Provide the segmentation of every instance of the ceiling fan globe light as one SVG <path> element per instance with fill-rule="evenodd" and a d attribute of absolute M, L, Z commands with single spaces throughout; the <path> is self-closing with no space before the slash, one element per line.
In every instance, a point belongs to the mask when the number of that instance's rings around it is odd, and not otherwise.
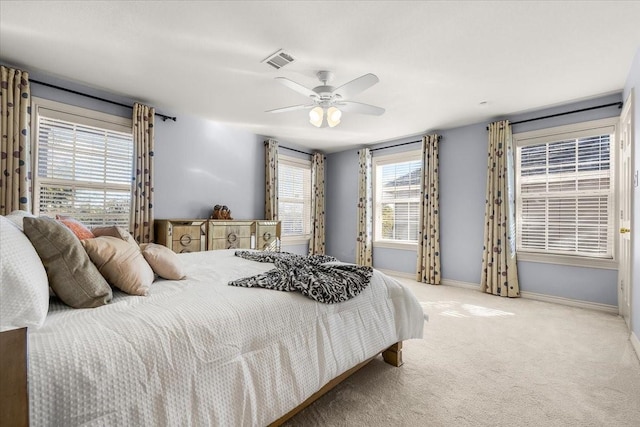
<path fill-rule="evenodd" d="M 317 127 L 320 127 L 322 123 L 323 119 L 324 113 L 323 109 L 320 107 L 316 107 L 309 111 L 309 120 L 311 124 Z"/>
<path fill-rule="evenodd" d="M 340 123 L 340 121 L 342 113 L 338 108 L 334 107 L 330 107 L 327 112 L 327 121 L 330 127 L 334 127 Z"/>

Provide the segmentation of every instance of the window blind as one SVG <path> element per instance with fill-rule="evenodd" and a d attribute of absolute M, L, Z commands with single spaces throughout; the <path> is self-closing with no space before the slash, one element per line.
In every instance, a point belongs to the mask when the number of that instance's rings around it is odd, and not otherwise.
<path fill-rule="evenodd" d="M 416 160 L 376 165 L 376 217 L 379 223 L 377 230 L 378 238 L 384 240 L 409 241 L 415 242 L 418 238 L 418 230 L 420 199 L 421 171 L 422 167 L 421 161 Z"/>
<path fill-rule="evenodd" d="M 604 258 L 613 258 L 613 187 L 611 183 L 610 133 L 518 147 L 517 213 L 518 217 L 517 245 L 519 250 L 537 252 Z"/>
<path fill-rule="evenodd" d="M 49 117 L 39 114 L 37 130 L 37 181 L 36 202 L 38 214 L 52 216 L 56 214 L 70 215 L 88 225 L 116 224 L 128 228 L 129 221 L 133 151 L 132 134 Z"/>
<path fill-rule="evenodd" d="M 279 219 L 281 222 L 281 232 L 283 236 L 305 236 L 311 233 L 311 173 L 310 164 L 300 163 L 286 160 L 281 157 L 279 160 L 278 181 L 279 213 Z"/>

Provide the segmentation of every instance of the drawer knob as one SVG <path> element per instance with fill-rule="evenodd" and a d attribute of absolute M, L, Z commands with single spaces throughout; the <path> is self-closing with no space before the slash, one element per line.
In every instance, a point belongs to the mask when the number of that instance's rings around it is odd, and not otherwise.
<path fill-rule="evenodd" d="M 192 243 L 192 238 L 190 235 L 186 234 L 184 235 L 182 235 L 179 240 L 181 245 L 186 246 L 187 246 Z"/>
<path fill-rule="evenodd" d="M 271 233 L 269 232 L 265 232 L 263 235 L 264 240 L 268 240 L 267 241 L 271 238 Z"/>
<path fill-rule="evenodd" d="M 230 233 L 227 238 L 228 242 L 235 242 L 237 239 L 237 235 L 234 233 Z"/>

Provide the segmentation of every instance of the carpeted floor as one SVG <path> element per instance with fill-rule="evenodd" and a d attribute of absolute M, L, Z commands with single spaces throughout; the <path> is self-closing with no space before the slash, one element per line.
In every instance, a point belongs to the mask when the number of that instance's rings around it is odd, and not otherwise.
<path fill-rule="evenodd" d="M 423 339 L 404 342 L 404 365 L 398 369 L 385 364 L 380 356 L 288 422 L 287 426 L 564 426 L 640 426 L 640 363 L 628 339 L 627 329 L 622 318 L 606 313 L 525 299 L 501 298 L 462 288 L 424 285 L 405 279 L 399 279 L 413 290 L 431 319 L 426 325 Z"/>

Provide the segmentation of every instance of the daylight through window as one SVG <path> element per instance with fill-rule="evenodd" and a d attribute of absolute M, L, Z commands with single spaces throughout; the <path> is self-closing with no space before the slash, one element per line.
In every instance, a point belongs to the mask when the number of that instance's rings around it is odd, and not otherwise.
<path fill-rule="evenodd" d="M 574 137 L 566 134 L 556 140 L 538 143 L 533 139 L 517 148 L 517 247 L 519 251 L 603 258 L 613 258 L 613 228 L 614 178 L 611 151 L 614 129 L 608 128 L 579 133 Z"/>
<path fill-rule="evenodd" d="M 421 178 L 422 164 L 419 153 L 412 152 L 385 156 L 377 156 L 373 158 L 374 170 L 374 220 L 375 230 L 374 241 L 416 243 L 418 238 L 418 227 L 419 219 Z"/>
<path fill-rule="evenodd" d="M 309 237 L 311 230 L 311 166 L 310 161 L 284 156 L 279 156 L 278 167 L 278 187 L 279 207 L 278 218 L 281 222 L 281 232 L 283 237 Z"/>
<path fill-rule="evenodd" d="M 101 121 L 78 115 L 75 106 L 73 115 L 60 109 L 65 108 L 52 109 L 39 106 L 37 110 L 36 148 L 35 211 L 38 215 L 54 216 L 58 214 L 71 216 L 88 225 L 119 225 L 128 229 L 131 198 L 131 184 L 133 157 L 133 144 L 130 126 L 115 124 L 102 121 L 105 115 L 99 114 Z M 113 117 L 117 121 L 121 118 Z"/>

